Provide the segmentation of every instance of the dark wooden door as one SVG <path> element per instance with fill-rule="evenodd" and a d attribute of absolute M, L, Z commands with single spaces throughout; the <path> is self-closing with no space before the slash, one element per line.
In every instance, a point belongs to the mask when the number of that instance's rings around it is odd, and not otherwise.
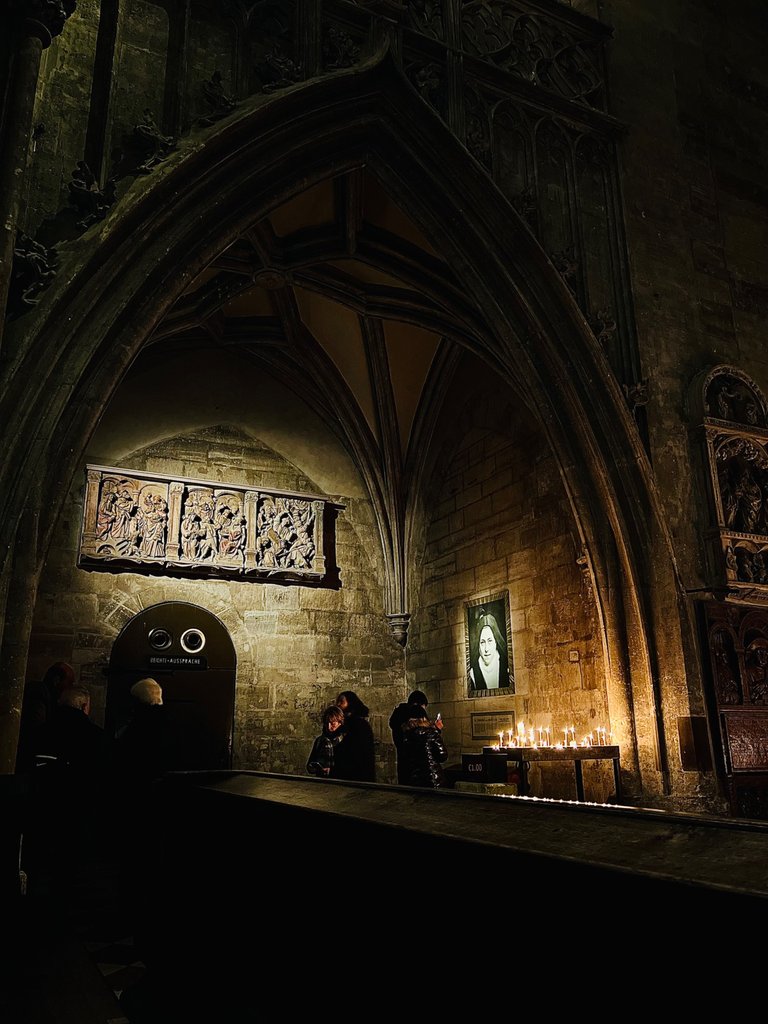
<path fill-rule="evenodd" d="M 113 734 L 129 717 L 131 707 L 130 688 L 139 678 L 150 677 L 156 679 L 163 689 L 163 698 L 175 737 L 176 770 L 229 769 L 231 764 L 236 668 L 236 652 L 228 631 L 218 618 L 203 608 L 186 602 L 164 602 L 144 610 L 126 625 L 114 643 L 109 663 L 105 726 Z"/>

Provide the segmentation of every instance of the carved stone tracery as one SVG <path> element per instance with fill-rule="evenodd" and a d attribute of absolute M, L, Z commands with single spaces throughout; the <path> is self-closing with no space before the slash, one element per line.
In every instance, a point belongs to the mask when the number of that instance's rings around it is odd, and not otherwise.
<path fill-rule="evenodd" d="M 287 579 L 321 578 L 326 572 L 324 541 L 325 506 L 335 504 L 315 496 L 252 489 L 190 480 L 171 480 L 105 467 L 88 467 L 79 564 L 91 568 L 119 565 L 185 572 L 201 570 L 207 575 L 283 576 Z"/>

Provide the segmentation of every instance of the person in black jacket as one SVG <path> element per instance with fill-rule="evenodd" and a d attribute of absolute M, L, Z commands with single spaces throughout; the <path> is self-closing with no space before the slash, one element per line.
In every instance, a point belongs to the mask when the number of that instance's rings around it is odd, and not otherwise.
<path fill-rule="evenodd" d="M 388 724 L 391 731 L 394 745 L 396 749 L 397 765 L 397 778 L 398 784 L 406 784 L 404 777 L 404 771 L 400 756 L 403 734 L 403 726 L 411 717 L 415 717 L 426 710 L 429 701 L 426 696 L 421 690 L 414 690 L 409 695 L 406 702 L 402 702 L 395 707 L 390 717 Z"/>
<path fill-rule="evenodd" d="M 103 729 L 90 719 L 90 692 L 85 686 L 75 686 L 64 689 L 42 732 L 37 753 L 55 757 L 60 768 L 69 768 L 84 773 L 103 772 L 108 766 L 108 739 Z"/>
<path fill-rule="evenodd" d="M 117 768 L 123 782 L 133 787 L 148 783 L 174 767 L 174 751 L 172 730 L 163 701 L 162 687 L 153 678 L 145 678 L 131 686 L 132 709 L 130 718 L 126 724 L 117 731 L 115 746 Z"/>
<path fill-rule="evenodd" d="M 60 660 L 49 667 L 42 680 L 31 682 L 25 687 L 22 706 L 17 759 L 17 771 L 31 771 L 35 766 L 35 756 L 39 749 L 39 744 L 45 736 L 45 730 L 63 692 L 75 686 L 75 672 L 71 665 Z"/>
<path fill-rule="evenodd" d="M 336 750 L 343 737 L 344 713 L 338 705 L 330 705 L 324 709 L 321 717 L 323 726 L 321 734 L 315 738 L 306 766 L 306 770 L 309 774 L 324 777 L 332 776 Z"/>
<path fill-rule="evenodd" d="M 337 696 L 336 703 L 344 712 L 345 722 L 343 729 L 343 738 L 335 752 L 335 762 L 331 774 L 332 778 L 361 781 L 375 781 L 375 746 L 372 728 L 368 721 L 369 709 L 354 691 L 343 691 Z"/>
<path fill-rule="evenodd" d="M 442 763 L 447 759 L 447 751 L 441 736 L 442 720 L 432 724 L 423 709 L 415 711 L 414 716 L 408 719 L 402 728 L 403 736 L 400 751 L 404 785 L 426 788 L 440 788 L 443 781 Z"/>

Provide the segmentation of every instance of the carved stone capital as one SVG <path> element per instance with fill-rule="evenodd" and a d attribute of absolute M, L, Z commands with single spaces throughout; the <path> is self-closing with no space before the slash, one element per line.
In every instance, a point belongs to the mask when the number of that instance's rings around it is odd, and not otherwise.
<path fill-rule="evenodd" d="M 15 29 L 23 36 L 39 38 L 44 48 L 48 48 L 54 38 L 61 34 L 69 17 L 74 13 L 77 5 L 76 0 L 8 0 L 6 7 Z"/>

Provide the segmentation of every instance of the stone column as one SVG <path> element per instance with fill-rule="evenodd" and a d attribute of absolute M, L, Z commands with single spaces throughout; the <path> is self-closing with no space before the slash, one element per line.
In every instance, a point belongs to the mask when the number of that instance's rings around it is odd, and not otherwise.
<path fill-rule="evenodd" d="M 102 475 L 98 470 L 88 469 L 84 511 L 83 516 L 82 553 L 95 553 L 97 545 L 97 524 L 99 497 L 99 489 Z"/>
<path fill-rule="evenodd" d="M 247 491 L 245 497 L 244 513 L 246 521 L 246 534 L 245 565 L 246 569 L 253 568 L 256 566 L 256 543 L 258 535 L 257 521 L 258 507 L 258 500 L 259 496 L 257 492 Z"/>
<path fill-rule="evenodd" d="M 5 0 L 3 21 L 10 29 L 14 42 L 5 99 L 5 124 L 0 146 L 0 344 L 2 339 L 15 244 L 27 165 L 37 83 L 42 53 L 62 31 L 68 18 L 75 9 L 77 0 Z"/>
<path fill-rule="evenodd" d="M 178 561 L 181 553 L 180 536 L 181 509 L 184 484 L 175 480 L 169 486 L 169 511 L 165 555 L 166 559 L 170 561 Z"/>

